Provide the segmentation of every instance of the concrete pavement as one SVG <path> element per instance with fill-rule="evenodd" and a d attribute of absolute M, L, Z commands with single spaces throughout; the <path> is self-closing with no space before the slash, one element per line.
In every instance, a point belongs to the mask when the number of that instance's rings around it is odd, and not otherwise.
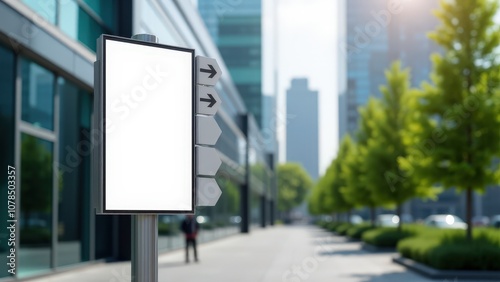
<path fill-rule="evenodd" d="M 313 226 L 278 226 L 259 230 L 254 230 L 248 235 L 243 234 L 234 236 L 198 246 L 200 262 L 196 263 L 185 264 L 183 249 L 164 254 L 159 256 L 159 281 L 165 282 L 172 281 L 185 281 L 222 282 L 226 281 L 257 282 L 296 282 L 305 281 L 324 282 L 328 281 L 343 282 L 417 282 L 435 281 L 406 270 L 405 268 L 391 262 L 394 253 L 371 253 L 361 250 L 359 242 L 346 242 L 343 238 L 334 236 Z M 122 262 L 93 265 L 83 268 L 30 281 L 57 282 L 67 281 L 76 282 L 84 281 L 107 282 L 123 282 L 130 281 L 130 262 Z"/>

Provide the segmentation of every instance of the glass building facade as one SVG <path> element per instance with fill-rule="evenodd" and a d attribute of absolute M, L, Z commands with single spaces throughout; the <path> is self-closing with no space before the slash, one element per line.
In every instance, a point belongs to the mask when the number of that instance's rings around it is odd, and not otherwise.
<path fill-rule="evenodd" d="M 224 102 L 216 118 L 223 132 L 216 146 L 224 162 L 215 178 L 223 192 L 215 207 L 198 207 L 197 215 L 203 229 L 199 239 L 203 242 L 243 231 L 248 232 L 250 224 L 242 205 L 251 197 L 244 193 L 250 171 L 249 158 L 250 138 L 262 139 L 258 130 L 246 131 L 241 122 L 241 117 L 247 114 L 247 109 L 212 41 L 196 9 L 185 1 L 136 1 L 58 0 L 36 1 L 22 1 L 0 2 L 0 112 L 0 161 L 3 167 L 14 166 L 16 173 L 16 188 L 15 213 L 17 221 L 15 242 L 16 252 L 16 275 L 9 274 L 8 256 L 10 249 L 8 223 L 8 206 L 0 204 L 0 281 L 36 276 L 69 266 L 76 266 L 101 259 L 130 260 L 131 217 L 126 215 L 95 215 L 92 188 L 90 180 L 91 168 L 93 102 L 93 65 L 95 54 L 96 39 L 103 33 L 129 37 L 134 33 L 154 33 L 162 43 L 196 49 L 197 54 L 216 58 L 225 74 L 217 86 L 218 93 Z M 256 145 L 252 145 L 265 172 L 259 174 L 252 190 L 259 190 L 256 210 L 267 211 L 268 217 L 259 219 L 260 226 L 271 223 L 269 207 L 273 206 L 275 187 L 268 184 L 274 177 L 274 172 L 268 161 L 268 155 Z M 162 252 L 182 247 L 184 242 L 179 229 L 181 216 L 160 215 L 158 251 Z M 9 183 L 2 180 L 0 187 L 2 201 L 8 199 Z"/>
<path fill-rule="evenodd" d="M 366 104 L 370 96 L 380 97 L 379 87 L 386 83 L 384 72 L 394 60 L 401 60 L 403 67 L 411 68 L 411 87 L 417 87 L 422 82 L 428 80 L 428 76 L 431 69 L 430 54 L 439 51 L 438 46 L 427 39 L 427 33 L 433 30 L 439 22 L 430 12 L 438 7 L 438 1 L 405 1 L 396 9 L 392 8 L 391 1 L 383 0 L 364 1 L 360 0 L 352 0 L 339 3 L 339 8 L 342 14 L 338 17 L 343 21 L 338 26 L 343 30 L 339 30 L 341 47 L 339 54 L 341 61 L 347 65 L 341 69 L 341 78 L 345 80 L 341 82 L 341 95 L 339 99 L 339 129 L 339 139 L 346 133 L 354 134 L 358 127 L 358 108 Z"/>
<path fill-rule="evenodd" d="M 212 37 L 216 43 L 233 79 L 242 97 L 249 112 L 253 114 L 260 128 L 262 128 L 263 107 L 262 86 L 262 11 L 261 0 L 241 1 L 223 4 L 216 1 L 204 0 L 198 0 L 198 8 L 203 19 Z"/>
<path fill-rule="evenodd" d="M 0 277 L 10 276 L 6 258 L 11 246 L 16 248 L 16 277 L 21 278 L 46 273 L 56 268 L 111 256 L 112 252 L 94 252 L 93 247 L 101 244 L 102 238 L 108 236 L 106 232 L 102 232 L 103 236 L 96 236 L 95 225 L 91 226 L 90 137 L 93 94 L 92 77 L 92 61 L 96 38 L 102 33 L 121 34 L 116 28 L 121 18 L 112 11 L 122 8 L 130 11 L 131 1 L 124 1 L 119 4 L 115 1 L 26 1 L 10 4 L 0 2 L 0 62 L 2 66 L 0 84 L 0 105 L 2 145 L 1 163 L 4 167 L 11 166 L 16 168 L 16 192 L 15 209 L 17 235 L 14 242 L 6 240 L 11 235 L 4 232 L 7 212 L 2 208 L 2 230 L 0 234 L 1 271 Z M 7 199 L 8 188 L 3 181 L 0 190 L 3 199 Z M 87 69 L 83 62 L 87 60 Z"/>

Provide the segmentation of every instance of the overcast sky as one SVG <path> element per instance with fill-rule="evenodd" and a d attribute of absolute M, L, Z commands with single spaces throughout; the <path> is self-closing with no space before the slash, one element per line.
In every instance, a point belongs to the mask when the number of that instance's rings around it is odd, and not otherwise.
<path fill-rule="evenodd" d="M 310 89 L 319 91 L 320 129 L 320 175 L 327 168 L 336 153 L 338 144 L 337 77 L 337 48 L 336 44 L 337 32 L 337 12 L 336 1 L 328 0 L 276 0 L 272 1 L 263 1 L 264 17 L 263 27 L 265 36 L 264 41 L 264 76 L 269 78 L 269 65 L 272 58 L 268 53 L 271 45 L 269 37 L 277 39 L 278 44 L 275 50 L 276 55 L 275 62 L 278 67 L 278 113 L 284 116 L 286 109 L 285 95 L 292 78 L 301 77 L 309 78 Z M 285 150 L 282 140 L 285 140 L 286 127 L 278 122 L 278 132 L 280 143 L 280 162 L 286 161 Z M 272 16 L 273 1 L 277 6 L 275 12 L 277 26 L 273 27 L 268 17 Z M 273 93 L 272 89 L 273 85 L 264 79 L 264 93 Z"/>

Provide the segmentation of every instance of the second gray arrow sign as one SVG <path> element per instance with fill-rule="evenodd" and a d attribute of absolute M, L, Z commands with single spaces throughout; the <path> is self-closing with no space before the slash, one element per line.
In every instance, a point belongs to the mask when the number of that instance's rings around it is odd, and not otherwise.
<path fill-rule="evenodd" d="M 197 85 L 196 88 L 197 99 L 196 104 L 198 114 L 215 115 L 221 105 L 221 101 L 214 87 L 205 86 L 201 85 Z"/>
<path fill-rule="evenodd" d="M 196 138 L 196 144 L 201 145 L 215 145 L 217 141 L 221 134 L 221 130 L 214 118 L 215 117 L 201 116 L 196 116 L 196 129 L 197 133 Z"/>

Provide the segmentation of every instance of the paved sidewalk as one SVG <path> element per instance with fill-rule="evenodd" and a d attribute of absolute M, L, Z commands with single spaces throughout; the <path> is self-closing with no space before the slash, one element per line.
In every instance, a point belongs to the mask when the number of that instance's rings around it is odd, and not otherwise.
<path fill-rule="evenodd" d="M 395 254 L 387 253 L 369 253 L 360 249 L 360 243 L 354 242 L 346 242 L 343 238 L 334 236 L 315 227 L 309 226 L 279 226 L 254 231 L 247 235 L 243 234 L 200 245 L 198 249 L 200 257 L 200 263 L 185 264 L 183 250 L 175 251 L 159 256 L 159 281 L 163 282 L 174 281 L 192 281 L 215 282 L 235 281 L 248 282 L 296 282 L 303 281 L 326 282 L 423 282 L 434 281 L 423 277 L 391 262 L 391 257 Z M 68 281 L 75 282 L 125 282 L 130 281 L 130 262 L 99 264 L 31 281 L 56 282 Z"/>

